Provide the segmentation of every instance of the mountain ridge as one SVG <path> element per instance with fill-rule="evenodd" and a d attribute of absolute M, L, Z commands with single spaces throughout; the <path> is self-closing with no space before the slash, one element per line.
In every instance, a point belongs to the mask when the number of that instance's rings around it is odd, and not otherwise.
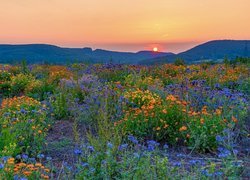
<path fill-rule="evenodd" d="M 157 64 L 168 63 L 173 62 L 178 58 L 185 60 L 187 62 L 198 62 L 202 60 L 220 60 L 226 57 L 229 59 L 233 59 L 239 56 L 242 57 L 249 57 L 250 55 L 250 40 L 212 40 L 214 41 L 209 41 L 198 45 L 186 51 L 173 55 L 166 56 L 160 57 L 144 60 L 139 62 L 139 64 L 148 64 L 146 65 Z"/>
<path fill-rule="evenodd" d="M 25 59 L 29 63 L 39 63 L 48 62 L 58 64 L 65 64 L 68 62 L 74 62 L 107 63 L 107 62 L 127 64 L 141 64 L 146 65 L 168 63 L 174 62 L 178 58 L 183 59 L 187 62 L 193 63 L 197 62 L 201 60 L 216 60 L 225 58 L 232 59 L 238 56 L 246 57 L 250 56 L 249 48 L 250 40 L 213 40 L 198 45 L 186 51 L 176 54 L 169 52 L 155 52 L 142 50 L 137 52 L 124 52 L 99 49 L 94 50 L 90 47 L 76 48 L 62 47 L 54 45 L 48 44 L 0 44 L 0 63 L 14 63 Z"/>

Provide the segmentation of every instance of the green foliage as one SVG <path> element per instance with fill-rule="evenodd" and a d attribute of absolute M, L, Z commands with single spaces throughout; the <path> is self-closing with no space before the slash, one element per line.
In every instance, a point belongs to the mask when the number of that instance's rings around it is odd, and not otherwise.
<path fill-rule="evenodd" d="M 176 66 L 180 66 L 183 65 L 181 66 L 185 65 L 185 61 L 183 59 L 179 58 L 177 58 L 174 63 Z"/>
<path fill-rule="evenodd" d="M 56 119 L 63 119 L 67 117 L 68 117 L 69 114 L 67 101 L 66 100 L 66 94 L 61 92 L 58 92 L 60 93 L 54 95 L 54 97 L 50 98 L 50 101 L 52 105 L 54 112 L 53 112 L 55 116 Z"/>
<path fill-rule="evenodd" d="M 1 156 L 5 155 L 6 156 L 16 155 L 22 153 L 35 154 L 40 152 L 46 134 L 47 128 L 46 115 L 45 108 L 37 101 L 33 99 L 26 97 L 18 97 L 20 98 L 5 99 L 2 103 L 2 108 L 0 111 L 0 134 L 1 132 L 0 141 L 0 150 Z"/>
<path fill-rule="evenodd" d="M 129 101 L 127 106 L 125 106 L 124 112 L 126 112 L 123 119 L 117 123 L 120 128 L 124 130 L 126 134 L 131 134 L 144 139 L 154 139 L 160 141 L 164 140 L 172 144 L 176 143 L 184 140 L 180 137 L 184 137 L 179 131 L 180 128 L 185 125 L 185 117 L 182 111 L 181 101 L 178 101 L 178 105 L 175 101 L 175 98 L 171 96 L 167 100 L 163 100 L 157 95 L 148 91 L 144 91 L 136 90 L 138 91 L 126 93 L 125 96 Z"/>
<path fill-rule="evenodd" d="M 11 94 L 16 96 L 21 94 L 24 93 L 25 89 L 34 81 L 35 81 L 35 79 L 32 75 L 24 74 L 20 73 L 22 74 L 17 74 L 16 76 L 12 76 L 10 81 L 11 85 Z"/>

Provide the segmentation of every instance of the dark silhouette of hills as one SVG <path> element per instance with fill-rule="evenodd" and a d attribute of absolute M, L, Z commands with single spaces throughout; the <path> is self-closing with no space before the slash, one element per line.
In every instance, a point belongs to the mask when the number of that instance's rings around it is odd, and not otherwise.
<path fill-rule="evenodd" d="M 154 64 L 160 64 L 164 63 L 173 62 L 178 58 L 185 60 L 185 62 L 190 63 L 199 62 L 203 60 L 220 60 L 225 58 L 225 57 L 229 59 L 234 59 L 237 57 L 250 57 L 250 40 L 213 40 L 215 41 L 210 41 L 192 48 L 191 49 L 181 53 L 172 55 L 168 55 L 163 57 L 159 57 L 141 61 L 140 60 L 139 64 L 145 64 L 149 65 Z"/>
<path fill-rule="evenodd" d="M 178 58 L 185 60 L 188 63 L 196 63 L 203 60 L 219 60 L 224 58 L 233 59 L 237 57 L 250 57 L 250 40 L 216 40 L 204 43 L 179 54 L 159 52 L 155 53 L 150 51 L 140 51 L 136 53 L 128 52 L 123 52 L 111 51 L 99 49 L 93 50 L 90 48 L 64 48 L 52 45 L 42 44 L 13 45 L 0 45 L 0 63 L 14 63 L 22 61 L 20 60 L 25 60 L 29 63 L 43 63 L 45 62 L 57 64 L 64 64 L 72 62 L 106 63 L 110 62 L 114 63 L 133 64 L 144 64 L 148 65 L 155 64 L 169 63 L 173 62 Z"/>
<path fill-rule="evenodd" d="M 0 45 L 0 63 L 13 63 L 18 62 L 25 59 L 29 63 L 42 63 L 46 62 L 58 64 L 63 64 L 71 62 L 78 62 L 101 63 L 105 63 L 109 62 L 118 63 L 132 64 L 136 64 L 140 61 L 144 60 L 173 54 L 174 53 L 169 53 L 157 52 L 157 53 L 149 51 L 141 51 L 136 53 L 128 52 L 121 52 L 111 51 L 99 49 L 93 50 L 90 48 L 64 48 L 52 45 L 42 44 L 29 44 L 25 45 Z"/>

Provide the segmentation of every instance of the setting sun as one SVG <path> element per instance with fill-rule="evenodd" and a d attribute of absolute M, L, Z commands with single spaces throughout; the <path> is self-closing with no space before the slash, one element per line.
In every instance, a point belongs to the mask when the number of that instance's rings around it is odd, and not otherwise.
<path fill-rule="evenodd" d="M 153 50 L 154 52 L 158 52 L 158 48 L 156 47 L 154 47 Z"/>

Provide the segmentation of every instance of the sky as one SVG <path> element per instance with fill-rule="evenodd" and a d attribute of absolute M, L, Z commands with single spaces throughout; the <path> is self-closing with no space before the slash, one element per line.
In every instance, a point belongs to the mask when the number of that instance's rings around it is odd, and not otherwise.
<path fill-rule="evenodd" d="M 200 43 L 217 39 L 250 39 L 250 0 L 0 0 L 0 44 L 20 44 L 41 43 L 52 44 L 64 47 L 87 47 L 98 48 L 121 51 L 128 51 L 151 50 L 156 46 L 160 51 L 173 52 L 180 52 L 188 49 Z"/>

